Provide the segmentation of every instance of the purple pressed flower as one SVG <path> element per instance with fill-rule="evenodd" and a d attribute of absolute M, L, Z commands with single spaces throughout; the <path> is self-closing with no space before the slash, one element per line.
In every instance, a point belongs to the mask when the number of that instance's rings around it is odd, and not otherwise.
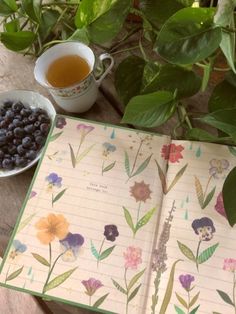
<path fill-rule="evenodd" d="M 104 228 L 104 235 L 108 241 L 110 241 L 114 242 L 117 236 L 118 238 L 119 234 L 119 233 L 116 225 L 106 225 Z"/>
<path fill-rule="evenodd" d="M 92 126 L 87 125 L 83 124 L 78 124 L 76 128 L 78 128 L 76 129 L 82 133 L 82 136 L 85 136 L 89 133 L 94 130 L 94 127 Z"/>
<path fill-rule="evenodd" d="M 179 280 L 183 288 L 187 291 L 189 291 L 191 286 L 191 284 L 195 279 L 194 277 L 189 274 L 185 274 L 187 275 L 181 275 L 179 276 Z"/>
<path fill-rule="evenodd" d="M 63 117 L 58 117 L 56 123 L 56 128 L 63 129 L 64 127 L 67 123 L 65 118 Z"/>
<path fill-rule="evenodd" d="M 194 231 L 198 236 L 199 234 L 200 241 L 209 241 L 213 238 L 213 234 L 216 230 L 214 226 L 213 222 L 210 218 L 206 217 L 204 217 L 200 219 L 195 219 L 192 223 L 192 227 Z"/>
<path fill-rule="evenodd" d="M 210 167 L 209 171 L 210 175 L 211 175 L 216 179 L 223 178 L 225 177 L 225 173 L 226 171 L 229 167 L 229 162 L 225 159 L 217 160 L 219 159 L 212 159 L 210 162 Z"/>
<path fill-rule="evenodd" d="M 46 177 L 46 181 L 48 181 L 48 183 L 52 186 L 61 187 L 62 177 L 60 177 L 55 173 L 50 173 L 49 176 Z"/>
<path fill-rule="evenodd" d="M 223 195 L 222 192 L 220 192 L 217 198 L 217 203 L 216 201 L 215 209 L 218 213 L 226 218 L 227 218 L 225 211 L 223 199 Z"/>
<path fill-rule="evenodd" d="M 103 285 L 100 280 L 97 280 L 93 278 L 88 279 L 90 280 L 85 280 L 81 281 L 85 288 L 86 288 L 86 292 L 85 292 L 88 296 L 92 296 L 99 288 L 103 286 Z"/>
<path fill-rule="evenodd" d="M 83 245 L 84 241 L 84 237 L 81 235 L 80 234 L 76 234 L 68 233 L 68 235 L 64 239 L 59 241 L 61 245 L 62 252 L 64 252 L 64 254 L 62 256 L 62 260 L 67 262 L 68 261 L 72 262 L 75 261 L 78 255 L 80 247 Z"/>
<path fill-rule="evenodd" d="M 29 198 L 30 198 L 30 199 L 36 196 L 37 194 L 37 192 L 33 191 L 32 190 Z"/>

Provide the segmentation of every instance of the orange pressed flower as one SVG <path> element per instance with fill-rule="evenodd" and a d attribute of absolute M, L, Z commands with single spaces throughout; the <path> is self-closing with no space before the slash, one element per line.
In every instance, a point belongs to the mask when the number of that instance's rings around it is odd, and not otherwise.
<path fill-rule="evenodd" d="M 35 225 L 36 229 L 40 230 L 37 233 L 37 237 L 43 245 L 44 244 L 48 244 L 52 242 L 55 238 L 56 237 L 60 240 L 64 239 L 68 233 L 68 230 L 69 224 L 62 214 L 61 215 L 49 214 L 48 216 L 40 219 Z"/>

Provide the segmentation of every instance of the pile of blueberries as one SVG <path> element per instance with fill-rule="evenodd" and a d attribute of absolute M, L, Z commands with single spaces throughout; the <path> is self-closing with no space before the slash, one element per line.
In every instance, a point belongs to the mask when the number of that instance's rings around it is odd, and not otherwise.
<path fill-rule="evenodd" d="M 36 158 L 39 152 L 44 144 L 50 128 L 51 121 L 46 111 L 40 108 L 31 108 L 25 105 L 21 102 L 5 101 L 2 106 L 0 103 L 0 169 L 4 169 L 8 170 L 25 167 L 29 163 Z"/>

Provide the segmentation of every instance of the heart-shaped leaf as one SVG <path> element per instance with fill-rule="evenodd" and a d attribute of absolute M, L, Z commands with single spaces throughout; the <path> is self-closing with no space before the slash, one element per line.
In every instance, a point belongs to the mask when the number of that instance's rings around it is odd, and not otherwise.
<path fill-rule="evenodd" d="M 29 18 L 38 23 L 40 22 L 40 18 L 41 10 L 40 2 L 37 0 L 22 0 L 22 7 L 25 12 L 29 17 Z"/>
<path fill-rule="evenodd" d="M 236 195 L 235 191 L 236 181 L 236 167 L 234 167 L 227 176 L 223 186 L 223 190 L 222 190 L 224 206 L 227 218 L 230 225 L 233 226 L 236 222 L 236 211 L 235 207 L 236 201 Z"/>
<path fill-rule="evenodd" d="M 27 31 L 20 31 L 18 32 L 4 32 L 0 33 L 0 39 L 3 44 L 9 49 L 15 51 L 19 51 L 23 50 L 27 48 L 32 44 L 35 39 L 35 35 L 33 32 Z"/>
<path fill-rule="evenodd" d="M 0 16 L 7 16 L 15 12 L 15 9 L 11 8 L 11 6 L 7 5 L 7 4 L 4 0 L 0 0 Z"/>

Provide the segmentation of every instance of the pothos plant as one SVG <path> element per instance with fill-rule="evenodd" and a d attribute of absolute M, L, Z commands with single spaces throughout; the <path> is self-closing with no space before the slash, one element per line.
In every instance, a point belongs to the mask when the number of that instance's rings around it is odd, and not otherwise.
<path fill-rule="evenodd" d="M 130 56 L 124 58 L 117 68 L 115 75 L 115 83 L 118 94 L 125 105 L 125 110 L 122 122 L 128 123 L 141 127 L 157 127 L 164 124 L 175 115 L 178 119 L 171 128 L 172 137 L 236 145 L 236 80 L 235 57 L 235 19 L 234 12 L 236 4 L 236 0 L 207 1 L 181 0 L 71 0 L 63 1 L 21 0 L 0 0 L 0 23 L 2 30 L 0 34 L 0 41 L 9 49 L 37 56 L 50 46 L 56 43 L 69 40 L 75 40 L 104 47 L 111 53 L 132 52 Z M 208 86 L 209 79 L 213 71 L 219 71 L 224 73 L 224 78 L 213 90 L 209 99 L 207 113 L 195 112 L 190 111 L 190 97 L 200 92 L 204 92 Z M 223 196 L 226 213 L 231 227 L 236 223 L 236 197 L 234 192 L 236 184 L 236 168 L 234 168 L 226 178 L 223 188 Z M 126 33 L 120 40 L 116 39 L 130 13 L 132 20 L 126 27 Z M 135 43 L 128 48 L 119 50 L 136 32 Z M 212 133 L 196 126 L 198 122 L 212 127 Z M 218 58 L 223 55 L 226 66 L 218 68 L 217 63 Z M 236 156 L 236 150 L 231 147 L 231 152 Z M 203 72 L 201 76 L 197 75 L 199 69 Z"/>

